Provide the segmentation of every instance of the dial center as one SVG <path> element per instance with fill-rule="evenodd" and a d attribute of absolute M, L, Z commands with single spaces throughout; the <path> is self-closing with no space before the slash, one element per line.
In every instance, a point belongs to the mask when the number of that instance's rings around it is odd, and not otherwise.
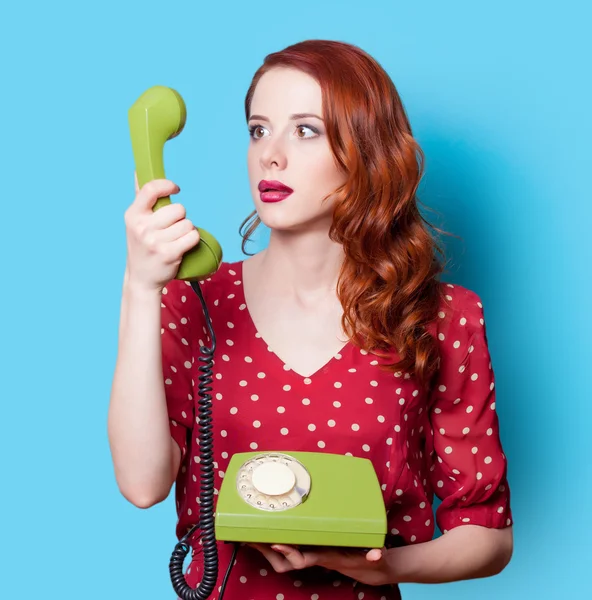
<path fill-rule="evenodd" d="M 294 487 L 296 481 L 296 477 L 294 473 L 287 465 L 276 462 L 266 462 L 255 468 L 252 474 L 252 481 L 253 485 L 259 492 L 267 495 L 276 496 L 286 494 Z"/>

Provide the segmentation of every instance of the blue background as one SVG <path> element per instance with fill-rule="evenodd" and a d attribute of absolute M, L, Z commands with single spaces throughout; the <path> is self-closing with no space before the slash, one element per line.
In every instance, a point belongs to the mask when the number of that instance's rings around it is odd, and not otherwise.
<path fill-rule="evenodd" d="M 167 176 L 182 186 L 180 197 L 193 221 L 216 233 L 229 261 L 241 258 L 238 225 L 252 209 L 246 169 L 247 130 L 243 118 L 243 98 L 251 78 L 267 53 L 307 38 L 328 38 L 356 43 L 380 61 L 395 81 L 427 160 L 420 200 L 440 213 L 427 218 L 463 239 L 444 238 L 451 261 L 447 279 L 475 290 L 483 299 L 494 366 L 503 441 L 509 460 L 515 528 L 515 555 L 509 567 L 494 579 L 435 586 L 405 585 L 404 599 L 490 599 L 589 598 L 590 536 L 590 349 L 590 141 L 592 133 L 588 30 L 591 12 L 583 1 L 543 2 L 400 1 L 256 3 L 102 2 L 13 3 L 1 9 L 1 177 L 4 197 L 1 240 L 3 257 L 2 332 L 1 505 L 0 550 L 2 557 L 1 598 L 34 598 L 20 586 L 32 586 L 62 599 L 174 598 L 166 570 L 174 541 L 175 512 L 172 499 L 145 512 L 125 502 L 115 485 L 106 432 L 106 417 L 117 346 L 120 294 L 125 258 L 124 211 L 133 198 L 133 166 L 127 127 L 127 110 L 140 93 L 154 84 L 172 85 L 184 95 L 189 113 L 186 130 L 166 147 Z"/>

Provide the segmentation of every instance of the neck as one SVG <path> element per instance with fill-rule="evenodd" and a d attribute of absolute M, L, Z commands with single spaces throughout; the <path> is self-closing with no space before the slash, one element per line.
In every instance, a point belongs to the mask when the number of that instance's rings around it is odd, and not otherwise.
<path fill-rule="evenodd" d="M 340 270 L 344 257 L 342 245 L 330 240 L 325 230 L 319 231 L 312 230 L 295 233 L 272 230 L 268 246 L 261 254 L 261 265 L 272 288 L 283 295 L 287 293 L 305 299 L 335 291 Z"/>

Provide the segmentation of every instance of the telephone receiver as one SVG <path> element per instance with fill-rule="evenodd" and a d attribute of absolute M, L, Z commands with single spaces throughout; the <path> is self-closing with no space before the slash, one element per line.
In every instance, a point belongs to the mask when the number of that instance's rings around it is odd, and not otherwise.
<path fill-rule="evenodd" d="M 384 546 L 387 529 L 387 518 L 380 484 L 371 461 L 365 458 L 327 453 L 294 451 L 290 449 L 235 453 L 230 460 L 215 504 L 212 417 L 212 378 L 216 340 L 210 317 L 198 281 L 214 273 L 222 262 L 222 250 L 215 237 L 199 227 L 200 242 L 184 256 L 176 278 L 188 281 L 201 302 L 212 347 L 201 346 L 197 409 L 200 428 L 198 449 L 200 458 L 200 519 L 177 543 L 170 560 L 169 569 L 174 590 L 182 600 L 206 600 L 214 590 L 218 574 L 217 541 L 235 544 L 218 597 L 221 600 L 240 543 L 279 543 L 306 546 L 332 546 L 366 549 Z M 155 86 L 144 92 L 128 111 L 129 123 L 139 187 L 151 180 L 164 177 L 163 154 L 164 144 L 182 131 L 186 120 L 185 104 L 179 93 L 169 87 Z M 183 561 L 191 548 L 188 540 L 196 529 L 200 529 L 204 565 L 202 582 L 194 590 L 188 586 L 183 575 Z M 172 201 L 168 197 L 158 199 L 154 207 L 155 211 Z"/>
<path fill-rule="evenodd" d="M 164 146 L 167 141 L 179 135 L 186 124 L 186 105 L 180 94 L 172 88 L 163 86 L 154 86 L 145 91 L 128 110 L 128 118 L 133 152 L 139 188 L 152 180 L 165 178 L 164 163 Z M 186 281 L 197 281 L 205 278 L 216 272 L 222 261 L 222 248 L 213 235 L 198 227 L 200 238 L 198 244 L 184 255 L 175 278 Z M 154 211 L 171 203 L 170 196 L 158 198 L 153 208 Z"/>

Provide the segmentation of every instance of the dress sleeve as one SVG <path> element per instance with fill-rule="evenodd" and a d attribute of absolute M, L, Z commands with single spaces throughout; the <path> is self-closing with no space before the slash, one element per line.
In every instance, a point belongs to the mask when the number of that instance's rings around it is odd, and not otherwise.
<path fill-rule="evenodd" d="M 188 448 L 188 441 L 195 417 L 194 404 L 194 383 L 197 379 L 199 364 L 196 357 L 197 335 L 196 329 L 199 325 L 199 318 L 202 314 L 197 297 L 193 289 L 181 280 L 171 280 L 163 290 L 161 304 L 161 335 L 162 365 L 166 399 L 171 435 L 179 446 L 184 457 Z"/>
<path fill-rule="evenodd" d="M 501 445 L 495 399 L 496 394 L 494 376 L 486 333 L 483 307 L 478 295 L 468 289 L 448 284 L 446 294 L 450 306 L 443 308 L 439 314 L 438 333 L 441 354 L 440 365 L 429 403 L 430 427 L 428 431 L 427 447 L 430 464 L 429 478 L 432 490 L 442 501 L 436 512 L 436 521 L 441 531 L 445 532 L 459 525 L 470 524 L 494 528 L 501 528 L 511 525 L 510 494 L 507 479 L 507 462 Z"/>

